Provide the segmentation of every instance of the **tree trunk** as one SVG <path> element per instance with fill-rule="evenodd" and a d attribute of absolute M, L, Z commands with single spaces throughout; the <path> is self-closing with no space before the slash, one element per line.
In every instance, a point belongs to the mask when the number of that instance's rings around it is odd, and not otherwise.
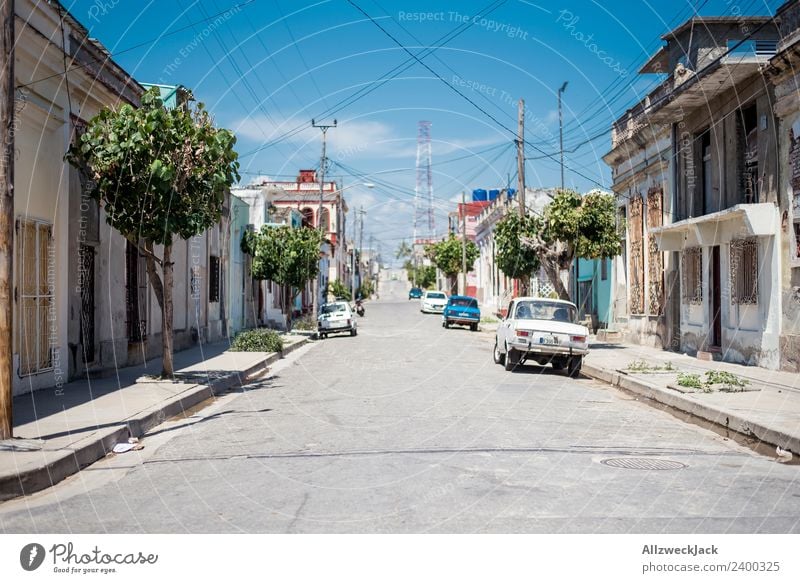
<path fill-rule="evenodd" d="M 173 263 L 171 260 L 171 243 L 164 244 L 163 257 L 163 294 L 162 317 L 162 377 L 172 377 L 174 373 L 173 359 Z"/>
<path fill-rule="evenodd" d="M 291 332 L 293 320 L 293 313 L 294 297 L 291 292 L 291 286 L 285 284 L 281 286 L 285 306 L 287 319 L 286 332 Z"/>
<path fill-rule="evenodd" d="M 568 291 L 564 285 L 560 275 L 560 268 L 557 262 L 543 261 L 542 266 L 560 299 L 570 301 L 571 299 Z"/>
<path fill-rule="evenodd" d="M 518 278 L 519 284 L 519 296 L 530 296 L 530 275 L 523 275 Z"/>

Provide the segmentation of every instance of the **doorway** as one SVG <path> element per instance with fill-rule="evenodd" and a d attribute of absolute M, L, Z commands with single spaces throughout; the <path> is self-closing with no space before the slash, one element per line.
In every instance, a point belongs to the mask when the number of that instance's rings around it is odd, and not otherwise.
<path fill-rule="evenodd" d="M 709 337 L 709 348 L 716 349 L 721 349 L 721 292 L 720 269 L 720 246 L 715 246 L 711 248 L 710 266 L 711 270 L 710 287 L 710 301 L 711 319 Z"/>

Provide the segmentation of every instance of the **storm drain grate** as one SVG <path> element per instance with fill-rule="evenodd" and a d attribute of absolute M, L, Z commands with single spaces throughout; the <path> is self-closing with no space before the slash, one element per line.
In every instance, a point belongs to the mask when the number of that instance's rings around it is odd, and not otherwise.
<path fill-rule="evenodd" d="M 652 458 L 637 458 L 632 457 L 628 458 L 611 458 L 602 460 L 601 463 L 608 466 L 617 468 L 643 470 L 672 470 L 685 468 L 687 465 L 677 461 L 671 460 Z"/>

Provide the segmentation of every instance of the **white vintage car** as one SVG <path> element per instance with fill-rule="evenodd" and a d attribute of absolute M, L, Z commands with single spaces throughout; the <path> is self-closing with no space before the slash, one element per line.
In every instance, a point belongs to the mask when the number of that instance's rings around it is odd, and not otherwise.
<path fill-rule="evenodd" d="M 351 336 L 357 336 L 357 322 L 356 317 L 350 305 L 345 301 L 336 301 L 321 306 L 317 324 L 318 328 L 318 338 L 325 339 L 330 333 L 345 332 L 349 332 Z"/>
<path fill-rule="evenodd" d="M 573 303 L 561 300 L 527 297 L 514 298 L 510 303 L 506 316 L 498 326 L 494 350 L 494 363 L 504 364 L 506 370 L 511 370 L 529 360 L 533 360 L 542 365 L 549 363 L 557 370 L 567 369 L 569 376 L 576 377 L 580 371 L 583 357 L 588 353 L 588 343 L 589 331 L 585 326 L 576 323 L 577 308 Z"/>

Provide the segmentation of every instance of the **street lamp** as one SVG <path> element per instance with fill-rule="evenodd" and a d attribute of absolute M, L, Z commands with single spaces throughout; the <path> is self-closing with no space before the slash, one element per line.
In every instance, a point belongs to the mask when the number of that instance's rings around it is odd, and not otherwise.
<path fill-rule="evenodd" d="M 558 91 L 558 105 L 559 123 L 560 145 L 561 188 L 563 191 L 564 187 L 564 159 L 563 136 L 562 106 L 562 94 L 566 89 L 568 82 L 565 81 Z"/>

